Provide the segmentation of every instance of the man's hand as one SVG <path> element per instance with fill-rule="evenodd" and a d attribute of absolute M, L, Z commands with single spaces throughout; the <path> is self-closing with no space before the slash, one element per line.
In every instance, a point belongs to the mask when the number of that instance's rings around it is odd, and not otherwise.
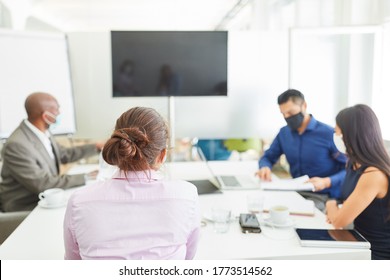
<path fill-rule="evenodd" d="M 306 182 L 312 183 L 314 187 L 316 192 L 323 190 L 330 187 L 331 185 L 331 181 L 329 177 L 322 178 L 318 177 L 312 177 Z"/>
<path fill-rule="evenodd" d="M 261 180 L 266 181 L 271 181 L 272 179 L 271 173 L 271 169 L 268 167 L 262 167 L 262 168 L 258 170 L 255 174 L 255 176 L 259 177 Z"/>

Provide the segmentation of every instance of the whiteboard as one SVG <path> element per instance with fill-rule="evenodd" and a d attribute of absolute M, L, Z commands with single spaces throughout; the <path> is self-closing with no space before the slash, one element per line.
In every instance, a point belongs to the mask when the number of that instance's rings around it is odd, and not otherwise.
<path fill-rule="evenodd" d="M 41 33 L 21 31 L 4 30 L 0 30 L 0 138 L 7 138 L 20 123 L 24 119 L 27 117 L 24 106 L 25 99 L 30 94 L 34 92 L 46 92 L 54 96 L 60 105 L 61 123 L 51 132 L 55 134 L 75 134 L 76 128 L 74 103 L 68 55 L 67 40 L 65 34 L 59 33 Z"/>

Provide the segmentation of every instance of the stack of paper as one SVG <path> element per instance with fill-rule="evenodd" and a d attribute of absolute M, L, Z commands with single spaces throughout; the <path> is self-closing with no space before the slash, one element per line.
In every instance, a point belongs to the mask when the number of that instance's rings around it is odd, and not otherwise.
<path fill-rule="evenodd" d="M 295 191 L 314 191 L 314 185 L 311 183 L 307 183 L 308 179 L 310 178 L 306 175 L 292 179 L 279 179 L 278 177 L 274 176 L 272 177 L 272 181 L 268 182 L 261 181 L 261 188 L 265 190 L 274 190 Z"/>

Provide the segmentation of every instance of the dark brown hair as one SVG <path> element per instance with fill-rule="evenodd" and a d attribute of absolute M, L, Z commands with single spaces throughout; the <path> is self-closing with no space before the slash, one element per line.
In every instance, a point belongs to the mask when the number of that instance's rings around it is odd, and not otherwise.
<path fill-rule="evenodd" d="M 353 165 L 359 164 L 363 165 L 376 167 L 389 177 L 390 177 L 390 158 L 384 145 L 381 131 L 378 119 L 373 111 L 368 105 L 359 104 L 352 107 L 349 107 L 340 111 L 336 117 L 336 123 L 341 130 L 349 159 L 350 163 Z"/>
<path fill-rule="evenodd" d="M 336 117 L 336 124 L 341 130 L 343 139 L 350 162 L 354 167 L 358 164 L 375 167 L 382 171 L 390 181 L 390 158 L 384 144 L 380 127 L 379 122 L 373 110 L 368 105 L 360 104 L 341 110 Z M 390 212 L 390 199 L 389 201 L 388 208 Z M 390 214 L 386 219 L 390 221 Z"/>
<path fill-rule="evenodd" d="M 103 149 L 103 157 L 106 162 L 112 165 L 116 165 L 120 170 L 125 172 L 130 171 L 143 171 L 153 168 L 157 158 L 167 146 L 169 135 L 168 127 L 165 121 L 157 111 L 151 108 L 141 107 L 134 107 L 124 113 L 117 119 L 115 129 L 111 137 L 106 143 Z"/>

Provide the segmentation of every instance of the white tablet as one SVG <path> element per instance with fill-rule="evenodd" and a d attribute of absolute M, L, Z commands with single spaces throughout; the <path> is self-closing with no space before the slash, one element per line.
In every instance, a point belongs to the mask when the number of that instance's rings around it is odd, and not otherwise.
<path fill-rule="evenodd" d="M 301 246 L 308 247 L 318 247 L 341 248 L 363 248 L 368 249 L 370 248 L 370 244 L 360 233 L 355 230 L 341 229 L 311 229 L 295 228 L 296 232 L 300 241 Z"/>

